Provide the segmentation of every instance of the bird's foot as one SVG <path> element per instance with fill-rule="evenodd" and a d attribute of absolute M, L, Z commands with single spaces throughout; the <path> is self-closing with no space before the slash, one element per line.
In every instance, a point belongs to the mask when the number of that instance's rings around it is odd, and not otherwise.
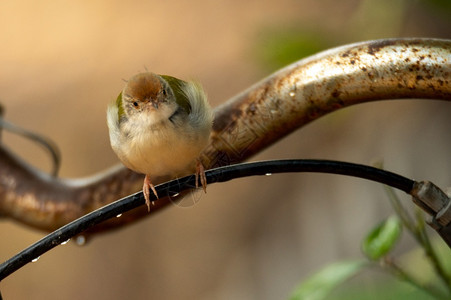
<path fill-rule="evenodd" d="M 195 180 L 196 184 L 195 182 L 196 190 L 198 187 L 199 178 L 200 176 L 200 180 L 204 193 L 206 193 L 207 179 L 206 181 L 205 169 L 201 161 L 198 159 L 196 162 L 196 172 L 195 176 L 196 176 Z"/>
<path fill-rule="evenodd" d="M 151 205 L 150 196 L 150 188 L 158 200 L 158 198 L 159 198 L 155 188 L 150 179 L 149 175 L 146 175 L 144 180 L 143 187 L 143 193 L 146 203 L 149 213 L 150 211 L 150 203 Z M 153 202 L 152 200 L 152 204 L 153 206 Z"/>

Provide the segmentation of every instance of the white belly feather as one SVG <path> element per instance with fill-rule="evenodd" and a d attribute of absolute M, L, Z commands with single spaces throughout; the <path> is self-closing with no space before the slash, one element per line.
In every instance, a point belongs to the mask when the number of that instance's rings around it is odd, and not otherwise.
<path fill-rule="evenodd" d="M 193 172 L 196 160 L 208 141 L 209 135 L 191 135 L 183 128 L 176 128 L 168 119 L 159 124 L 158 130 L 151 130 L 150 127 L 145 128 L 138 128 L 143 125 L 142 120 L 136 123 L 132 122 L 128 122 L 124 125 L 123 132 L 129 132 L 129 136 L 124 134 L 120 136 L 121 141 L 115 150 L 122 162 L 129 168 L 140 173 L 150 175 L 151 180 L 153 176 L 163 176 L 167 175 L 173 177 L 186 175 Z"/>

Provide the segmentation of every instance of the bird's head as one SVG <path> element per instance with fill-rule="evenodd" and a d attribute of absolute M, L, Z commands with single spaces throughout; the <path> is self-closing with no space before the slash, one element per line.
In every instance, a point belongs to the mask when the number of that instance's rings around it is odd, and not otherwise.
<path fill-rule="evenodd" d="M 175 100 L 174 92 L 167 81 L 157 74 L 148 72 L 144 73 L 139 73 L 128 80 L 126 85 L 123 90 L 116 103 L 118 107 L 119 119 L 123 117 L 129 118 L 135 116 L 147 116 L 157 120 L 158 119 L 167 118 L 171 116 L 177 108 L 178 106 Z"/>

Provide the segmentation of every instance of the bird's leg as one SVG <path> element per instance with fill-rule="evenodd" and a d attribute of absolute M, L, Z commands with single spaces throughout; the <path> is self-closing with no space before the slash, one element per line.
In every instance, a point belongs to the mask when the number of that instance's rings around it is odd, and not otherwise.
<path fill-rule="evenodd" d="M 153 192 L 157 199 L 159 198 L 155 188 L 150 179 L 150 175 L 146 175 L 144 179 L 143 188 L 143 193 L 149 213 L 150 211 L 150 190 L 151 188 Z M 153 205 L 153 200 L 152 203 Z"/>
<path fill-rule="evenodd" d="M 198 187 L 198 180 L 200 176 L 200 181 L 205 194 L 206 192 L 207 181 L 206 178 L 205 173 L 205 169 L 200 159 L 197 159 L 196 162 L 196 170 L 195 177 L 196 175 L 195 182 L 196 182 L 195 185 L 197 189 Z"/>

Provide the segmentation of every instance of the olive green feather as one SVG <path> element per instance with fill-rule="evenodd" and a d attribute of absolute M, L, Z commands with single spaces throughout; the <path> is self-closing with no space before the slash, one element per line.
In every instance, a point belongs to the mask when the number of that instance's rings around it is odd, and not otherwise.
<path fill-rule="evenodd" d="M 116 100 L 116 105 L 118 109 L 118 121 L 121 122 L 121 117 L 122 119 L 125 115 L 125 112 L 122 103 L 122 93 L 121 91 Z"/>
<path fill-rule="evenodd" d="M 159 75 L 165 80 L 166 80 L 172 89 L 173 90 L 176 101 L 176 102 L 186 113 L 190 114 L 191 112 L 191 106 L 186 94 L 184 92 L 182 88 L 182 85 L 188 84 L 184 81 L 171 76 L 165 75 Z"/>

